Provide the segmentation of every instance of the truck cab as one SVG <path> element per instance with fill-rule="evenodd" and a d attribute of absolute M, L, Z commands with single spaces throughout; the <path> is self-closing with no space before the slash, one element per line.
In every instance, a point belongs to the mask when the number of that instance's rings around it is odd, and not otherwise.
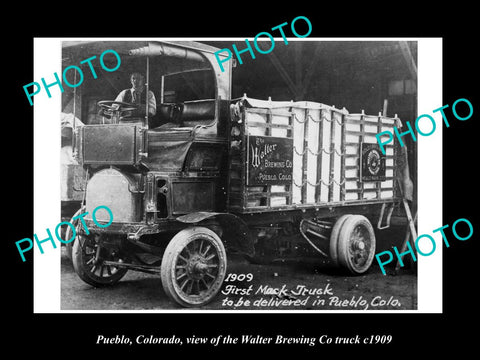
<path fill-rule="evenodd" d="M 227 121 L 229 117 L 231 68 L 220 71 L 214 53 L 217 49 L 200 43 L 151 41 L 145 42 L 64 42 L 63 47 L 64 68 L 79 59 L 112 49 L 120 55 L 122 71 L 102 74 L 100 68 L 98 78 L 64 94 L 64 113 L 71 109 L 85 124 L 73 128 L 73 156 L 83 167 L 87 175 L 83 206 L 85 224 L 93 229 L 89 235 L 78 226 L 78 236 L 73 246 L 72 258 L 75 270 L 81 279 L 94 286 L 113 284 L 129 269 L 163 274 L 166 293 L 184 305 L 197 305 L 209 300 L 222 283 L 226 268 L 225 249 L 217 234 L 209 228 L 197 228 L 193 234 L 182 232 L 192 220 L 185 222 L 176 220 L 183 215 L 224 213 L 226 204 L 226 176 L 228 149 Z M 144 116 L 138 116 L 138 105 L 113 100 L 118 92 L 128 87 L 128 79 L 131 72 L 145 73 L 147 93 L 153 91 L 156 101 L 156 112 L 154 116 L 143 110 Z M 95 226 L 92 216 L 93 211 L 98 205 L 108 207 L 113 215 L 113 221 L 107 229 Z M 178 256 L 185 259 L 182 275 L 189 281 L 179 284 L 190 288 L 187 292 L 175 290 L 177 274 L 171 272 L 177 265 Z M 178 244 L 170 247 L 175 251 L 184 251 L 186 256 L 175 254 L 162 261 L 167 245 Z M 107 221 L 108 214 L 97 212 L 95 221 Z M 181 240 L 170 241 L 175 236 Z M 191 239 L 184 245 L 185 238 Z"/>

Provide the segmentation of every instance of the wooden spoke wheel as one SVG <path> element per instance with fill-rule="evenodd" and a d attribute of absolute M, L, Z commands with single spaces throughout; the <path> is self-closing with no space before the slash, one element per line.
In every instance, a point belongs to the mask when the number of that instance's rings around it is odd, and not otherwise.
<path fill-rule="evenodd" d="M 163 288 L 168 296 L 181 305 L 188 307 L 203 306 L 212 300 L 221 288 L 225 276 L 227 264 L 225 248 L 221 240 L 216 233 L 207 228 L 201 227 L 195 227 L 182 230 L 171 239 L 164 253 L 161 266 L 161 276 Z"/>
<path fill-rule="evenodd" d="M 336 255 L 336 264 L 354 274 L 361 274 L 366 272 L 370 267 L 374 259 L 376 244 L 375 236 L 373 228 L 369 220 L 365 217 L 361 215 L 346 215 L 338 219 L 332 231 L 330 249 L 330 253 Z"/>
<path fill-rule="evenodd" d="M 104 235 L 92 236 L 78 235 L 74 243 L 72 251 L 72 260 L 75 271 L 80 278 L 86 283 L 96 287 L 111 285 L 119 281 L 125 275 L 128 270 L 117 266 L 106 264 L 105 261 L 124 262 L 124 260 L 117 250 L 100 246 L 99 238 Z"/>

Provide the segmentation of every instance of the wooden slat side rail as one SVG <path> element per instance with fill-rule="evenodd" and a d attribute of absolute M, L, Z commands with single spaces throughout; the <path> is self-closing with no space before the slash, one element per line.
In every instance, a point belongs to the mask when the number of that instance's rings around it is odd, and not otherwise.
<path fill-rule="evenodd" d="M 322 163 L 323 155 L 320 151 L 320 149 L 323 149 L 323 136 L 324 122 L 320 120 L 319 124 L 319 128 L 318 135 L 319 136 L 318 147 L 317 151 L 319 154 L 317 157 L 317 167 L 316 182 L 317 184 L 315 190 L 315 199 L 316 203 L 320 203 L 321 193 L 322 183 L 321 185 L 322 171 Z M 324 109 L 320 109 L 319 118 L 322 119 L 323 115 Z"/>
<path fill-rule="evenodd" d="M 334 114 L 332 110 L 331 113 L 331 120 L 332 120 L 330 124 L 330 161 L 329 178 L 328 180 L 330 184 L 328 190 L 328 201 L 333 201 L 334 182 L 331 180 L 335 177 L 334 176 L 335 149 L 335 127 Z"/>
<path fill-rule="evenodd" d="M 309 119 L 308 117 L 309 109 L 305 109 L 305 119 L 303 129 L 303 136 L 304 140 L 303 145 L 302 168 L 302 178 L 301 197 L 301 201 L 303 204 L 307 202 L 307 184 L 306 182 L 308 174 L 308 151 L 305 150 L 309 147 L 308 141 Z"/>
<path fill-rule="evenodd" d="M 341 139 L 340 150 L 341 154 L 343 154 L 341 157 L 341 163 L 340 168 L 341 170 L 340 181 L 342 184 L 340 187 L 340 201 L 344 201 L 346 196 L 346 180 L 345 182 L 346 174 L 345 160 L 346 152 L 346 148 L 345 141 L 346 139 L 345 114 L 342 114 L 341 119 Z"/>

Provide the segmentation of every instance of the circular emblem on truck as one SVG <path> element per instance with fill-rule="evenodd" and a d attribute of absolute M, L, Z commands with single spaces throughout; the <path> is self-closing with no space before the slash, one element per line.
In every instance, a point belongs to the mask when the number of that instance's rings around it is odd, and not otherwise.
<path fill-rule="evenodd" d="M 380 169 L 380 154 L 378 150 L 373 148 L 369 150 L 367 157 L 367 168 L 371 175 L 377 175 Z"/>
<path fill-rule="evenodd" d="M 361 166 L 360 173 L 361 181 L 385 181 L 385 156 L 380 150 L 378 144 L 363 143 L 361 144 L 360 161 Z"/>

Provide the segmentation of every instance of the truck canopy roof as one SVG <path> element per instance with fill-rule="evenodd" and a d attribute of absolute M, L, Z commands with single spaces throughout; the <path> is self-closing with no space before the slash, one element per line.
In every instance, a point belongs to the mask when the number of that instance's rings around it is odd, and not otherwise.
<path fill-rule="evenodd" d="M 207 53 L 212 54 L 219 49 L 208 45 L 190 41 L 65 41 L 62 43 L 63 53 L 63 62 L 77 63 L 94 56 L 99 57 L 105 50 L 114 50 L 119 54 L 122 61 L 135 57 L 162 57 L 162 65 L 161 72 L 165 75 L 188 71 L 212 69 L 210 64 L 202 53 Z M 104 62 L 108 62 L 107 57 Z"/>

